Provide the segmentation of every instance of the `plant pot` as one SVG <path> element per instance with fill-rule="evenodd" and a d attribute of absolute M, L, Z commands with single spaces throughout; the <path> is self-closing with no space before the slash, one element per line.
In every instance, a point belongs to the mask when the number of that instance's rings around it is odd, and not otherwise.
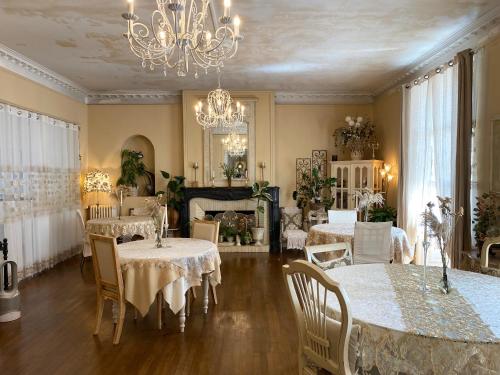
<path fill-rule="evenodd" d="M 260 246 L 262 245 L 262 241 L 264 237 L 264 228 L 255 227 L 251 229 L 253 238 L 256 242 L 255 243 L 256 246 Z"/>
<path fill-rule="evenodd" d="M 234 242 L 234 237 L 232 236 L 228 236 L 226 237 L 227 241 L 227 242 L 232 243 Z"/>
<path fill-rule="evenodd" d="M 168 207 L 168 220 L 169 228 L 174 229 L 178 229 L 179 225 L 179 221 L 180 215 L 178 211 L 174 208 L 172 207 Z"/>
<path fill-rule="evenodd" d="M 133 197 L 137 197 L 138 196 L 138 192 L 139 190 L 137 186 L 129 186 L 127 187 L 128 191 L 128 195 Z"/>
<path fill-rule="evenodd" d="M 236 246 L 241 246 L 241 237 L 238 235 L 236 235 Z"/>
<path fill-rule="evenodd" d="M 359 150 L 352 150 L 350 154 L 351 158 L 351 160 L 362 160 L 364 155 L 363 151 Z"/>
<path fill-rule="evenodd" d="M 224 236 L 223 235 L 219 235 L 219 243 L 225 242 L 224 241 Z"/>
<path fill-rule="evenodd" d="M 231 187 L 232 185 L 232 179 L 231 178 L 227 178 L 227 183 L 228 187 Z"/>

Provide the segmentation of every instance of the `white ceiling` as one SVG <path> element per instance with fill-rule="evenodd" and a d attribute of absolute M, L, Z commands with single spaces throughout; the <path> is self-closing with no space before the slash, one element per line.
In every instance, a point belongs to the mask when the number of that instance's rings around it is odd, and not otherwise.
<path fill-rule="evenodd" d="M 374 91 L 412 66 L 418 58 L 442 43 L 498 6 L 500 0 L 237 0 L 233 0 L 233 14 L 240 13 L 245 38 L 236 57 L 228 62 L 224 68 L 223 85 L 230 89 L 293 91 L 320 91 L 357 93 Z M 216 83 L 216 72 L 207 76 L 178 78 L 172 70 L 166 79 L 160 71 L 150 72 L 143 69 L 128 48 L 126 40 L 121 36 L 127 26 L 120 15 L 126 8 L 126 0 L 47 0 L 43 1 L 23 0 L 0 0 L 0 42 L 91 91 L 211 89 Z M 136 0 L 136 10 L 143 19 L 152 11 L 155 4 L 154 0 Z M 214 0 L 217 9 L 221 9 L 222 0 Z"/>

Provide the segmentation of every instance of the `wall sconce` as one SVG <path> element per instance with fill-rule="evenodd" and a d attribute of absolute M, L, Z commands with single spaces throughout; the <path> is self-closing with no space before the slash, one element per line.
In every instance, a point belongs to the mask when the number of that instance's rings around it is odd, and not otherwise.
<path fill-rule="evenodd" d="M 380 170 L 380 174 L 382 178 L 382 191 L 386 190 L 385 191 L 386 195 L 386 200 L 387 202 L 388 198 L 389 183 L 393 180 L 394 176 L 390 173 L 389 172 L 391 171 L 392 167 L 389 163 L 384 163 L 384 167 Z"/>
<path fill-rule="evenodd" d="M 192 185 L 194 187 L 198 187 L 197 174 L 197 170 L 199 167 L 199 166 L 198 162 L 194 162 L 192 166 L 192 167 L 194 170 L 194 181 Z"/>
<path fill-rule="evenodd" d="M 263 162 L 261 162 L 259 166 L 261 170 L 261 181 L 264 181 L 264 169 L 266 168 L 266 164 L 263 160 Z"/>

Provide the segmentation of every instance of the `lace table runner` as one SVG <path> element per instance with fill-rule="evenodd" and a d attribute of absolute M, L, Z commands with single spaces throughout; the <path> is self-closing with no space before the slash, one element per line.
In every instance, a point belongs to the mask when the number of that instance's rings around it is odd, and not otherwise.
<path fill-rule="evenodd" d="M 152 217 L 148 216 L 123 216 L 120 218 L 104 218 L 87 220 L 86 229 L 88 233 L 110 236 L 114 237 L 139 235 L 147 239 L 151 239 L 155 237 L 155 226 Z"/>

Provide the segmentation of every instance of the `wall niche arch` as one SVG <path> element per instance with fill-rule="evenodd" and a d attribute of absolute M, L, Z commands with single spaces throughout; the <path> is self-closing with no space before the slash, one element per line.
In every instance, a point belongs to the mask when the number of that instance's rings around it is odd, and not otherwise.
<path fill-rule="evenodd" d="M 146 167 L 149 176 L 140 177 L 137 181 L 138 189 L 138 196 L 147 196 L 154 195 L 155 191 L 155 150 L 152 142 L 144 135 L 138 134 L 131 136 L 123 143 L 122 150 L 126 149 L 143 153 L 143 161 Z"/>

